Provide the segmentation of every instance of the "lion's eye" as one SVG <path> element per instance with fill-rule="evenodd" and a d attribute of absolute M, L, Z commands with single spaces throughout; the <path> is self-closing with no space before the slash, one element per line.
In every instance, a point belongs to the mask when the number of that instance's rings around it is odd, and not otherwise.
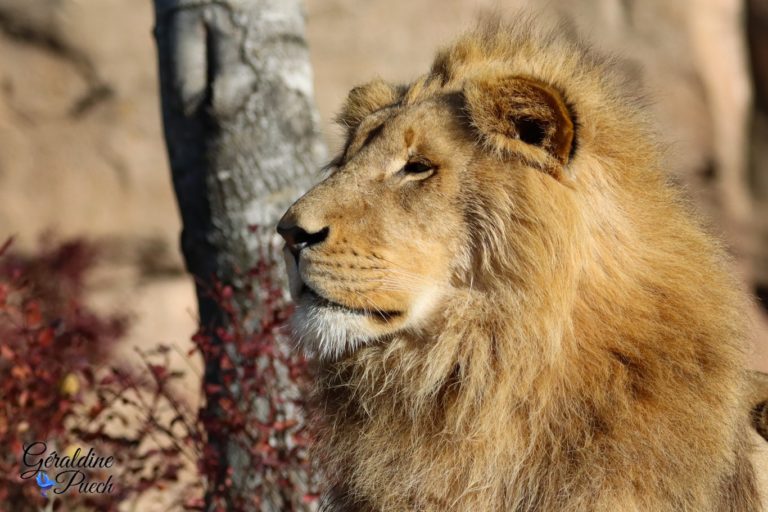
<path fill-rule="evenodd" d="M 428 172 L 433 170 L 434 166 L 429 163 L 421 161 L 411 161 L 406 163 L 402 170 L 404 173 L 411 174 L 420 174 Z"/>

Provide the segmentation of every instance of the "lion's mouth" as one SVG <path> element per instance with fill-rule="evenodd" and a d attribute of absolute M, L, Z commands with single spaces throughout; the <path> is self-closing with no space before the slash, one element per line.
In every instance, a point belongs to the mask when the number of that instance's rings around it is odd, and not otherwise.
<path fill-rule="evenodd" d="M 352 314 L 371 317 L 386 321 L 402 316 L 403 312 L 399 311 L 361 308 L 354 308 L 329 299 L 303 283 L 301 294 L 309 296 L 315 305 L 321 307 Z"/>

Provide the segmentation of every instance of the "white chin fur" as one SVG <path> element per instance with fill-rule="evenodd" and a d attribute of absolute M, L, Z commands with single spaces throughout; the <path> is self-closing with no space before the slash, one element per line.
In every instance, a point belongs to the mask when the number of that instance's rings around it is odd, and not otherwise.
<path fill-rule="evenodd" d="M 373 329 L 368 318 L 364 315 L 318 304 L 312 297 L 302 291 L 304 286 L 295 259 L 287 248 L 283 249 L 291 296 L 296 305 L 296 309 L 291 320 L 292 330 L 298 346 L 308 357 L 325 360 L 340 358 L 343 354 L 351 352 L 381 336 L 381 332 Z M 440 289 L 436 287 L 428 287 L 422 291 L 410 307 L 405 321 L 401 328 L 418 328 L 434 309 L 441 295 Z"/>
<path fill-rule="evenodd" d="M 292 320 L 293 332 L 299 346 L 308 357 L 319 359 L 336 359 L 345 353 L 351 352 L 375 338 L 366 325 L 367 321 L 365 317 L 354 313 L 350 313 L 309 303 L 303 299 L 299 299 Z"/>
<path fill-rule="evenodd" d="M 367 319 L 361 315 L 319 305 L 310 297 L 302 293 L 303 285 L 295 259 L 288 249 L 284 247 L 283 252 L 288 277 L 290 294 L 297 307 L 291 321 L 293 333 L 298 345 L 308 357 L 320 359 L 334 359 L 349 351 L 352 351 L 375 338 L 367 325 Z"/>
<path fill-rule="evenodd" d="M 305 294 L 296 301 L 297 306 L 291 322 L 294 335 L 298 345 L 308 357 L 324 360 L 333 360 L 353 351 L 383 335 L 382 330 L 374 330 L 366 316 L 316 304 L 314 300 Z M 418 329 L 434 310 L 442 293 L 436 288 L 427 288 L 417 298 L 408 312 L 405 321 L 398 329 Z"/>

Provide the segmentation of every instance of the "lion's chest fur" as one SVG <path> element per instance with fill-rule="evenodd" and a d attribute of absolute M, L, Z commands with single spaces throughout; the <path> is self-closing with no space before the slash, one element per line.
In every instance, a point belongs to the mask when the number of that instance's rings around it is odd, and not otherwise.
<path fill-rule="evenodd" d="M 514 382 L 508 371 L 496 374 L 490 364 L 480 391 L 466 370 L 452 370 L 425 401 L 412 396 L 418 379 L 428 368 L 400 371 L 409 365 L 395 355 L 372 349 L 380 358 L 367 355 L 325 374 L 318 399 L 325 425 L 319 440 L 323 457 L 342 488 L 365 498 L 372 510 L 563 510 L 610 510 L 619 501 L 629 510 L 716 510 L 716 498 L 733 465 L 738 413 L 730 410 L 722 387 L 717 389 L 724 403 L 703 405 L 701 397 L 716 392 L 697 380 L 687 387 L 679 384 L 692 375 L 683 375 L 663 386 L 668 374 L 651 375 L 642 394 L 628 379 L 627 361 L 610 355 L 604 365 L 574 359 L 563 367 L 542 369 L 533 382 Z M 666 393 L 674 393 L 679 401 L 671 404 Z M 699 408 L 681 407 L 684 402 L 701 404 Z M 669 372 L 686 371 L 677 366 Z M 579 371 L 566 372 L 566 365 Z"/>

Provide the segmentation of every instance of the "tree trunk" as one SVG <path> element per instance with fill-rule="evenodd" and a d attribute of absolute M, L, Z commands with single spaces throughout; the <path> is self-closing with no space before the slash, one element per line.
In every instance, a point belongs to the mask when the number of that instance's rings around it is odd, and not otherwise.
<path fill-rule="evenodd" d="M 249 284 L 245 272 L 256 264 L 265 244 L 271 244 L 273 226 L 290 203 L 306 189 L 326 152 L 318 131 L 318 118 L 313 101 L 312 79 L 300 0 L 155 0 L 157 48 L 165 135 L 176 195 L 183 223 L 181 246 L 188 270 L 196 279 L 201 327 L 212 333 L 227 322 L 218 304 L 208 296 L 214 280 L 233 287 L 236 307 L 241 311 L 252 311 L 259 306 L 244 291 Z M 209 432 L 208 447 L 221 458 L 220 468 L 207 484 L 206 505 L 211 511 L 216 493 L 225 487 L 227 510 L 242 497 L 250 498 L 259 478 L 249 466 L 250 456 L 228 437 Z M 266 494 L 261 510 L 289 510 L 298 506 L 275 485 Z M 215 358 L 205 361 L 205 383 L 222 385 L 220 362 Z M 215 409 L 215 397 L 207 396 L 207 415 L 224 414 Z M 259 237 L 249 228 L 255 225 L 267 227 Z M 237 397 L 237 382 L 232 390 L 238 399 L 253 400 L 258 397 Z M 230 477 L 231 485 L 221 485 Z"/>

